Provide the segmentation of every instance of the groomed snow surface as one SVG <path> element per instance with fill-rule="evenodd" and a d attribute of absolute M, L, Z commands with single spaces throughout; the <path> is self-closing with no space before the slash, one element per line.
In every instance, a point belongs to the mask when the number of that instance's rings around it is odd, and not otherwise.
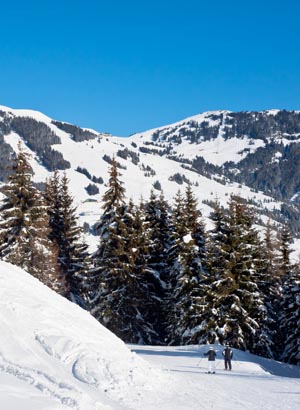
<path fill-rule="evenodd" d="M 101 325 L 86 312 L 53 292 L 23 270 L 0 261 L 0 410 L 61 410 L 65 409 L 88 410 L 197 410 L 201 409 L 232 410 L 246 409 L 257 410 L 294 410 L 300 408 L 300 367 L 287 365 L 234 350 L 233 372 L 224 371 L 221 356 L 222 346 L 215 346 L 218 351 L 217 375 L 206 374 L 207 359 L 202 356 L 207 346 L 168 347 L 128 346 Z"/>

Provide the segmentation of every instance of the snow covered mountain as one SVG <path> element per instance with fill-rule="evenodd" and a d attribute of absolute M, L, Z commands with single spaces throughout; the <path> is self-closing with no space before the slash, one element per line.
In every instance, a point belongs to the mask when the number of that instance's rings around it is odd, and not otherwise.
<path fill-rule="evenodd" d="M 299 220 L 300 164 L 300 112 L 272 110 L 261 112 L 234 113 L 227 111 L 217 111 L 200 114 L 167 126 L 154 129 L 125 138 L 117 137 L 88 129 L 83 129 L 70 124 L 54 120 L 39 112 L 28 110 L 18 110 L 0 106 L 0 179 L 5 178 L 12 151 L 16 151 L 19 142 L 32 156 L 31 161 L 35 183 L 43 183 L 51 171 L 55 169 L 65 170 L 70 181 L 70 189 L 74 196 L 81 223 L 91 228 L 101 215 L 101 199 L 106 189 L 110 158 L 116 156 L 126 191 L 127 197 L 138 203 L 142 196 L 147 199 L 152 188 L 159 194 L 162 190 L 166 198 L 171 202 L 179 188 L 183 191 L 187 183 L 192 184 L 192 188 L 197 198 L 204 217 L 208 216 L 211 210 L 209 204 L 217 197 L 225 206 L 231 193 L 236 193 L 249 200 L 262 214 L 262 222 L 270 217 L 280 222 L 285 218 L 289 219 L 295 235 L 299 234 L 300 227 L 292 222 Z M 92 238 L 90 242 L 96 244 L 96 240 Z"/>
<path fill-rule="evenodd" d="M 228 410 L 296 409 L 299 403 L 300 367 L 277 362 L 234 350 L 233 372 L 224 372 L 221 357 L 221 346 L 217 346 L 217 372 L 216 376 L 205 374 L 207 363 L 203 356 L 206 346 L 159 347 L 143 346 L 127 346 L 86 312 L 64 298 L 56 294 L 26 272 L 14 266 L 0 261 L 0 409 L 7 410 L 60 410 L 66 409 L 85 410 L 187 410 L 205 409 Z"/>

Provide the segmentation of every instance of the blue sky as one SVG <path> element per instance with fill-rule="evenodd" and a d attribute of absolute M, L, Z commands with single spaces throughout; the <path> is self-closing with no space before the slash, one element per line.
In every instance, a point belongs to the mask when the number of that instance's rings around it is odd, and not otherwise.
<path fill-rule="evenodd" d="M 243 1 L 159 0 L 143 1 L 59 0 L 1 2 L 0 11 L 0 104 L 16 108 L 28 108 L 41 111 L 53 118 L 121 136 L 167 124 L 207 110 L 226 109 L 239 111 L 275 108 L 300 110 L 300 2 L 296 0 L 277 1 L 261 0 Z"/>

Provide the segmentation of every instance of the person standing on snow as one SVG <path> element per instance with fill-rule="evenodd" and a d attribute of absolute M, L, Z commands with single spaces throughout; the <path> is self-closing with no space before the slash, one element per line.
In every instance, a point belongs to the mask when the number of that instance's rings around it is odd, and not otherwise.
<path fill-rule="evenodd" d="M 208 356 L 208 373 L 212 373 L 215 374 L 215 363 L 216 353 L 212 346 L 210 347 L 208 352 L 204 353 L 204 356 Z"/>
<path fill-rule="evenodd" d="M 225 348 L 222 353 L 224 358 L 225 370 L 231 370 L 232 368 L 231 362 L 233 355 L 233 353 L 229 345 L 227 344 L 226 343 Z"/>

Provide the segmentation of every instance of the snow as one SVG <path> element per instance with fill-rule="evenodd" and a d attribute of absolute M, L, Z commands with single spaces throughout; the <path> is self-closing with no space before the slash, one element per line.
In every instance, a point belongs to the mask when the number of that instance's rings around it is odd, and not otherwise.
<path fill-rule="evenodd" d="M 233 372 L 224 372 L 221 356 L 221 346 L 215 346 L 217 353 L 217 375 L 206 375 L 207 361 L 203 356 L 207 346 L 158 347 L 133 345 L 127 346 L 86 312 L 49 289 L 21 269 L 0 261 L 0 409 L 7 410 L 60 410 L 66 409 L 87 410 L 193 410 L 213 408 L 217 410 L 270 410 L 295 409 L 299 407 L 300 380 L 300 367 L 289 365 L 258 357 L 245 352 L 234 350 Z"/>
<path fill-rule="evenodd" d="M 247 154 L 256 151 L 256 149 L 265 145 L 265 143 L 261 140 L 252 140 L 246 137 L 242 139 L 234 137 L 226 140 L 220 135 L 213 140 L 201 142 L 196 145 L 194 144 L 182 143 L 176 150 L 176 154 L 184 154 L 191 159 L 202 155 L 206 161 L 215 165 L 221 166 L 228 161 L 232 161 L 236 163 L 246 157 L 246 153 L 245 149 L 247 149 Z"/>
<path fill-rule="evenodd" d="M 28 117 L 33 118 L 38 121 L 45 122 L 51 122 L 51 118 L 50 118 L 44 114 L 38 111 L 25 109 L 14 109 L 4 106 L 0 105 L 0 110 L 3 111 L 4 111 L 10 114 L 12 113 L 18 116 L 23 117 Z"/>
<path fill-rule="evenodd" d="M 183 241 L 187 244 L 193 240 L 191 234 L 188 234 L 183 237 Z"/>
<path fill-rule="evenodd" d="M 269 115 L 273 115 L 274 116 L 278 114 L 279 111 L 280 113 L 280 110 L 278 109 L 270 109 L 272 110 L 268 110 L 264 111 Z"/>

